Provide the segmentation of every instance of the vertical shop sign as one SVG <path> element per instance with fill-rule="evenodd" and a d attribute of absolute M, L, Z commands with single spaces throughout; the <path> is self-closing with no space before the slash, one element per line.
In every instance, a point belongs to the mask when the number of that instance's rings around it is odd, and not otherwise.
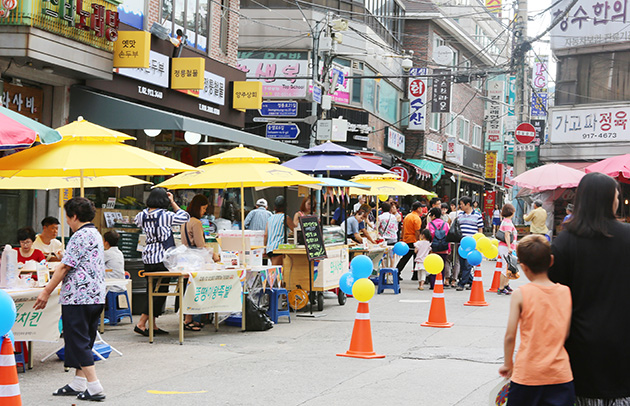
<path fill-rule="evenodd" d="M 502 162 L 498 162 L 497 165 L 497 174 L 496 183 L 499 185 L 503 185 L 504 175 L 504 167 Z"/>
<path fill-rule="evenodd" d="M 536 140 L 535 138 L 534 142 L 536 145 L 540 145 L 544 144 L 545 140 L 545 133 L 546 121 L 541 119 L 532 119 L 530 122 L 534 127 L 536 131 Z"/>
<path fill-rule="evenodd" d="M 458 143 L 456 137 L 448 137 L 446 145 L 446 160 L 459 165 L 463 165 L 463 156 L 464 154 L 463 145 Z"/>
<path fill-rule="evenodd" d="M 501 139 L 503 123 L 502 105 L 504 97 L 504 81 L 500 80 L 493 81 L 490 81 L 488 85 L 488 96 L 491 101 L 486 103 L 486 137 L 487 141 L 492 142 L 500 141 Z"/>
<path fill-rule="evenodd" d="M 497 151 L 487 151 L 485 155 L 485 178 L 491 180 L 493 183 L 496 178 L 497 160 Z"/>
<path fill-rule="evenodd" d="M 387 146 L 391 149 L 401 153 L 405 153 L 405 136 L 391 127 L 386 127 L 385 132 L 387 136 Z"/>
<path fill-rule="evenodd" d="M 537 56 L 534 65 L 532 72 L 532 93 L 531 116 L 538 117 L 545 117 L 547 114 L 548 86 L 548 73 L 547 69 L 548 63 L 548 56 Z"/>
<path fill-rule="evenodd" d="M 496 200 L 496 191 L 487 191 L 485 192 L 484 193 L 484 211 L 488 216 L 492 217 Z"/>
<path fill-rule="evenodd" d="M 434 78 L 433 76 L 432 97 L 432 112 L 437 113 L 446 113 L 451 111 L 451 85 L 452 83 L 449 69 L 433 69 Z"/>
<path fill-rule="evenodd" d="M 426 126 L 426 108 L 427 92 L 426 79 L 418 77 L 419 78 L 410 78 L 409 81 L 408 96 L 410 105 L 410 109 L 408 129 L 411 130 L 417 130 L 424 131 Z M 419 68 L 414 70 L 417 76 L 426 75 L 427 69 L 425 68 Z"/>

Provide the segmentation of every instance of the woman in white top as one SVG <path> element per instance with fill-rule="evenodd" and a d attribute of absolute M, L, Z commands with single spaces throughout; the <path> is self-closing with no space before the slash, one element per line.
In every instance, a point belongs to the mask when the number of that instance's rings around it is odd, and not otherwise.
<path fill-rule="evenodd" d="M 398 228 L 398 220 L 396 216 L 395 208 L 387 202 L 383 202 L 381 206 L 383 211 L 381 215 L 378 217 L 377 224 L 377 229 L 380 236 L 386 241 L 388 245 L 394 245 L 398 240 L 397 234 Z"/>

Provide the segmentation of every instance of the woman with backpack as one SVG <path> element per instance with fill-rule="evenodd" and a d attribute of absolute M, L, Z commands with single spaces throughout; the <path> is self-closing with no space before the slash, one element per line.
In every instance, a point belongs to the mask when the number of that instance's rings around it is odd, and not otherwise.
<path fill-rule="evenodd" d="M 392 211 L 395 210 L 395 206 L 390 205 L 388 202 L 384 202 L 381 207 L 383 211 L 379 216 L 377 220 L 377 229 L 380 236 L 386 241 L 387 245 L 395 245 L 398 241 L 398 224 L 399 222 L 396 216 L 396 213 Z"/>
<path fill-rule="evenodd" d="M 446 238 L 450 228 L 448 222 L 442 219 L 442 211 L 440 207 L 434 207 L 429 211 L 427 228 L 431 234 L 432 238 L 431 247 L 432 252 L 439 255 L 444 260 L 445 266 L 443 275 L 443 279 L 446 281 L 451 275 L 451 267 L 445 265 L 448 265 L 447 259 L 450 253 L 450 246 Z M 435 275 L 430 276 L 431 289 L 432 289 L 435 281 Z M 450 287 L 446 282 L 444 288 Z"/>

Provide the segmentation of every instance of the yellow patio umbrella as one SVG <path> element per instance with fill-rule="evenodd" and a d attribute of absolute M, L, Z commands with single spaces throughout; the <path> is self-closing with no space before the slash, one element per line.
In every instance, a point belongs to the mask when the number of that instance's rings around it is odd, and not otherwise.
<path fill-rule="evenodd" d="M 63 135 L 62 141 L 49 145 L 39 145 L 0 159 L 0 177 L 79 177 L 82 197 L 84 193 L 84 185 L 82 181 L 87 177 L 130 175 L 140 176 L 147 175 L 168 175 L 185 171 L 194 171 L 196 168 L 167 157 L 136 147 L 125 144 L 121 141 L 136 139 L 128 135 L 97 126 L 79 118 L 78 121 L 58 129 Z"/>
<path fill-rule="evenodd" d="M 279 158 L 246 148 L 241 145 L 228 151 L 203 159 L 208 164 L 198 167 L 196 171 L 179 174 L 155 186 L 170 189 L 216 189 L 241 188 L 241 220 L 243 247 L 244 251 L 244 188 L 260 186 L 269 187 L 277 187 L 301 185 L 314 186 L 321 184 L 318 180 L 295 170 L 279 165 Z"/>
<path fill-rule="evenodd" d="M 433 197 L 438 196 L 434 193 L 411 184 L 399 180 L 399 176 L 394 174 L 383 174 L 381 175 L 359 175 L 351 178 L 351 181 L 366 185 L 371 186 L 370 190 L 365 190 L 357 188 L 349 188 L 349 194 L 354 195 L 368 195 L 373 196 L 384 195 L 393 196 L 416 195 L 428 196 Z"/>

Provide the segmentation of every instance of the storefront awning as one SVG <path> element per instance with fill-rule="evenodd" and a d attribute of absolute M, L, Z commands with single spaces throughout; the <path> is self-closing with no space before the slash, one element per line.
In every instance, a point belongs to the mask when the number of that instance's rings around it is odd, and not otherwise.
<path fill-rule="evenodd" d="M 94 123 L 108 127 L 123 130 L 154 129 L 188 131 L 197 133 L 226 141 L 275 152 L 277 154 L 297 156 L 303 148 L 270 139 L 218 124 L 184 116 L 101 94 L 74 87 L 71 91 L 70 104 L 70 113 L 71 119 L 81 116 Z"/>
<path fill-rule="evenodd" d="M 435 186 L 444 174 L 444 165 L 440 163 L 428 160 L 422 159 L 411 159 L 406 161 L 431 175 L 433 186 Z"/>
<path fill-rule="evenodd" d="M 447 167 L 445 170 L 452 174 L 456 177 L 461 176 L 462 181 L 464 181 L 480 185 L 484 185 L 485 181 L 485 180 L 475 176 L 467 174 L 463 172 L 452 169 L 451 169 Z"/>
<path fill-rule="evenodd" d="M 355 155 L 371 162 L 377 165 L 382 165 L 383 161 L 382 157 L 376 156 L 374 153 L 358 152 Z"/>

